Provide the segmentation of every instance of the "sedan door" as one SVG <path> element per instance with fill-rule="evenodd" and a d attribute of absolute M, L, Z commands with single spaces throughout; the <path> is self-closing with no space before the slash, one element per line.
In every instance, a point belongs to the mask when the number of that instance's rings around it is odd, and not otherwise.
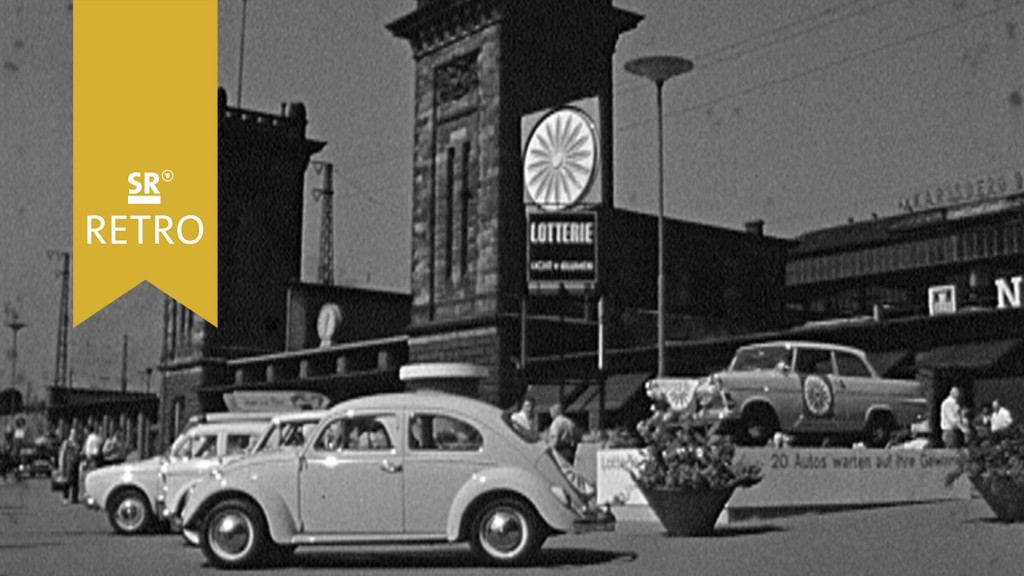
<path fill-rule="evenodd" d="M 801 432 L 816 433 L 836 432 L 841 415 L 838 410 L 837 394 L 842 394 L 843 390 L 836 384 L 831 350 L 801 346 L 797 351 L 795 372 L 799 380 L 802 408 L 796 429 Z"/>
<path fill-rule="evenodd" d="M 218 445 L 219 438 L 217 432 L 210 431 L 191 435 L 190 442 L 186 444 L 166 462 L 163 471 L 165 475 L 163 479 L 166 485 L 167 505 L 174 505 L 180 492 L 190 483 L 197 478 L 206 476 L 210 470 L 220 465 L 220 456 L 225 447 Z"/>
<path fill-rule="evenodd" d="M 843 426 L 845 430 L 852 432 L 862 430 L 866 424 L 867 411 L 870 406 L 879 401 L 882 395 L 882 389 L 877 380 L 872 377 L 872 371 L 867 367 L 862 359 L 853 354 L 842 351 L 836 351 L 836 358 L 842 395 L 836 397 L 842 410 L 844 418 Z"/>
<path fill-rule="evenodd" d="M 373 414 L 338 418 L 327 425 L 304 456 L 300 465 L 299 491 L 300 513 L 304 532 L 311 534 L 395 534 L 403 532 L 403 463 L 396 444 L 399 437 L 398 417 L 394 414 Z"/>

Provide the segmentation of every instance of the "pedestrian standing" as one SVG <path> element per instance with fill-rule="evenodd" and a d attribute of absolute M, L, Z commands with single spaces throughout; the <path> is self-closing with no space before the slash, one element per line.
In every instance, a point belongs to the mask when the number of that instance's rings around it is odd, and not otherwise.
<path fill-rule="evenodd" d="M 86 470 L 87 472 L 97 468 L 102 464 L 102 453 L 103 439 L 95 428 L 91 426 L 88 429 L 84 447 L 84 452 L 86 460 Z"/>
<path fill-rule="evenodd" d="M 102 449 L 102 457 L 105 464 L 114 464 L 123 462 L 125 458 L 124 444 L 121 438 L 121 431 L 118 429 L 104 441 Z"/>
<path fill-rule="evenodd" d="M 556 403 L 548 409 L 552 419 L 548 432 L 548 444 L 565 459 L 570 465 L 574 465 L 576 451 L 579 440 L 579 434 L 575 423 L 563 414 L 563 408 L 560 403 Z"/>
<path fill-rule="evenodd" d="M 58 466 L 60 473 L 64 480 L 63 495 L 65 504 L 78 502 L 80 478 L 79 474 L 82 449 L 79 439 L 80 434 L 77 428 L 72 427 L 69 431 L 67 437 L 62 444 L 58 456 Z"/>
<path fill-rule="evenodd" d="M 949 448 L 960 448 L 963 444 L 965 435 L 968 431 L 968 424 L 963 419 L 961 402 L 962 390 L 955 386 L 950 389 L 949 395 L 942 402 L 940 408 L 940 427 L 943 446 Z"/>
<path fill-rule="evenodd" d="M 1009 409 L 1002 405 L 998 399 L 994 399 L 992 403 L 992 413 L 990 419 L 992 433 L 1001 431 L 1010 427 L 1013 423 L 1012 415 Z"/>
<path fill-rule="evenodd" d="M 517 425 L 523 429 L 532 432 L 537 431 L 534 415 L 535 400 L 530 396 L 528 396 L 523 399 L 520 409 L 511 415 L 511 420 Z"/>

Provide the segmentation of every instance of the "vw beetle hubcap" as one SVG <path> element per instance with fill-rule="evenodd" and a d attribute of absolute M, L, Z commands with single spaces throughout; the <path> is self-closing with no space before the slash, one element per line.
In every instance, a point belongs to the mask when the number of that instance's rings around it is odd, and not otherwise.
<path fill-rule="evenodd" d="M 525 537 L 525 521 L 520 514 L 509 510 L 497 510 L 490 515 L 482 527 L 482 536 L 483 544 L 497 554 L 502 555 L 514 552 L 522 543 Z"/>
<path fill-rule="evenodd" d="M 248 517 L 235 511 L 227 511 L 215 518 L 209 529 L 209 537 L 211 546 L 221 557 L 232 558 L 242 555 L 252 543 L 253 527 Z"/>

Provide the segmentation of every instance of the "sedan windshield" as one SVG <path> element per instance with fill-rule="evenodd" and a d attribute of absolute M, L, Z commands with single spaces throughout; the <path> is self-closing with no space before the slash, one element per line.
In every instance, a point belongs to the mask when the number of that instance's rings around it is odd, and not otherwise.
<path fill-rule="evenodd" d="M 762 347 L 743 348 L 737 351 L 729 370 L 733 372 L 748 371 L 764 371 L 788 368 L 791 357 L 791 350 L 783 346 L 766 346 Z"/>

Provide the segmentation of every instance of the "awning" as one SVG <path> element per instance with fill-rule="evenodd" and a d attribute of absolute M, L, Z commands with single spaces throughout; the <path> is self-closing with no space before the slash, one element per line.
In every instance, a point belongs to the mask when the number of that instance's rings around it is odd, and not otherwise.
<path fill-rule="evenodd" d="M 650 372 L 618 374 L 608 376 L 605 381 L 605 412 L 611 412 L 616 411 L 633 398 L 651 376 Z M 600 387 L 596 384 L 587 389 L 567 410 L 567 412 L 581 412 L 599 409 L 600 395 Z"/>
<path fill-rule="evenodd" d="M 1010 354 L 1019 353 L 1018 349 L 1022 348 L 1023 339 L 1008 339 L 1010 340 L 984 341 L 937 347 L 929 351 L 918 354 L 916 358 L 916 366 L 920 368 L 958 368 L 973 371 L 983 372 L 991 369 Z"/>

